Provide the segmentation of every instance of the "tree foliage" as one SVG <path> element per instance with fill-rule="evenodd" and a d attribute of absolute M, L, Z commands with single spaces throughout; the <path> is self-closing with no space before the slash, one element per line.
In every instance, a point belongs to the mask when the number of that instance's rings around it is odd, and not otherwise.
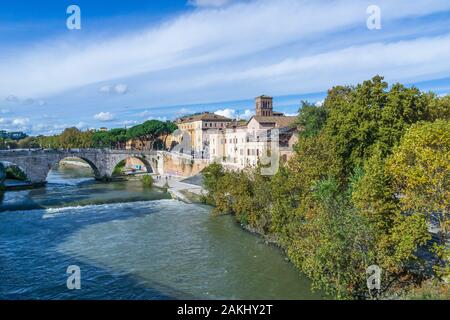
<path fill-rule="evenodd" d="M 7 149 L 8 147 L 12 149 L 19 148 L 51 148 L 55 149 L 60 148 L 102 148 L 125 149 L 127 141 L 132 140 L 137 140 L 141 141 L 143 146 L 148 145 L 150 149 L 156 148 L 156 143 L 161 139 L 160 147 L 164 145 L 167 138 L 171 133 L 177 129 L 176 124 L 168 121 L 164 122 L 156 120 L 151 120 L 127 129 L 123 128 L 115 128 L 105 131 L 100 131 L 90 130 L 82 131 L 75 127 L 67 128 L 60 134 L 51 136 L 44 136 L 30 137 L 17 141 L 9 141 L 0 140 L 0 148 Z"/>
<path fill-rule="evenodd" d="M 322 289 L 338 298 L 373 298 L 366 285 L 366 267 L 375 264 L 383 269 L 382 289 L 378 294 L 387 295 L 422 278 L 416 271 L 421 270 L 417 252 L 431 238 L 428 229 L 430 212 L 440 212 L 445 219 L 443 234 L 448 234 L 449 171 L 449 119 L 450 99 L 397 84 L 390 87 L 379 75 L 354 87 L 338 86 L 330 89 L 322 107 L 316 107 L 304 101 L 297 123 L 303 130 L 295 147 L 295 156 L 272 177 L 262 177 L 257 169 L 238 172 L 226 171 L 217 163 L 204 170 L 205 187 L 209 192 L 207 198 L 215 207 L 216 212 L 232 213 L 242 223 L 265 235 L 273 238 L 283 247 L 294 264 L 312 279 L 314 288 Z M 441 257 L 441 262 L 448 262 L 448 248 L 442 245 L 434 251 Z"/>
<path fill-rule="evenodd" d="M 440 271 L 444 277 L 450 276 L 450 269 L 448 265 L 449 250 L 446 246 L 449 231 L 450 191 L 450 120 L 438 120 L 434 122 L 421 122 L 412 126 L 403 137 L 400 144 L 395 150 L 387 162 L 387 169 L 392 177 L 395 192 L 400 195 L 400 203 L 403 210 L 424 214 L 430 223 L 434 219 L 439 221 L 440 232 L 439 230 L 440 242 L 435 249 L 441 259 L 442 267 Z"/>
<path fill-rule="evenodd" d="M 301 128 L 300 135 L 304 137 L 309 137 L 317 135 L 321 130 L 325 123 L 327 118 L 327 109 L 323 105 L 317 106 L 306 101 L 302 101 L 300 110 L 299 111 L 299 115 L 296 123 L 299 128 Z"/>

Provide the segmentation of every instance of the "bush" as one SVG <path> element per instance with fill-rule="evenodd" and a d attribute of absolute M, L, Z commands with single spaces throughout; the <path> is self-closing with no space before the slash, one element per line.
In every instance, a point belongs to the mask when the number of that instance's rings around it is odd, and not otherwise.
<path fill-rule="evenodd" d="M 123 175 L 124 173 L 125 166 L 126 164 L 125 160 L 121 160 L 114 169 L 112 175 L 115 176 Z"/>
<path fill-rule="evenodd" d="M 19 167 L 15 166 L 11 166 L 11 167 L 6 168 L 5 173 L 6 171 L 6 178 L 9 179 L 13 179 L 17 180 L 26 181 L 27 179 L 26 175 Z"/>
<path fill-rule="evenodd" d="M 423 283 L 419 286 L 411 290 L 404 295 L 403 298 L 409 300 L 450 300 L 450 287 L 448 284 L 438 281 L 432 280 L 428 280 Z"/>
<path fill-rule="evenodd" d="M 152 176 L 146 175 L 144 176 L 143 176 L 141 180 L 145 188 L 146 187 L 151 188 L 153 184 L 153 180 Z"/>

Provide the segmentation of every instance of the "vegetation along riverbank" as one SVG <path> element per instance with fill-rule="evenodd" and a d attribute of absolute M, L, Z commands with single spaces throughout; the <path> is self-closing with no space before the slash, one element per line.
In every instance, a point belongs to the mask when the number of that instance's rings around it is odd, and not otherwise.
<path fill-rule="evenodd" d="M 441 97 L 399 84 L 389 86 L 381 77 L 377 76 L 354 87 L 338 86 L 330 89 L 322 106 L 315 106 L 304 102 L 296 124 L 302 129 L 295 151 L 296 155 L 273 176 L 261 176 L 260 168 L 241 171 L 228 171 L 219 164 L 212 164 L 203 171 L 204 186 L 208 193 L 204 198 L 205 202 L 214 205 L 216 213 L 232 213 L 240 223 L 274 241 L 285 250 L 288 257 L 298 269 L 312 279 L 313 288 L 321 289 L 339 299 L 404 298 L 430 298 L 449 299 L 449 247 L 448 243 L 450 196 L 450 96 Z M 382 269 L 381 290 L 368 290 L 366 269 L 372 265 L 378 265 Z"/>

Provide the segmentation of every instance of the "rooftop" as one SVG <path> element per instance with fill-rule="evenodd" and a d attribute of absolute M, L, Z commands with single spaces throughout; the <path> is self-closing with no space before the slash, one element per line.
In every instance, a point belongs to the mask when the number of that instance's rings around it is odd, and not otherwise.
<path fill-rule="evenodd" d="M 208 112 L 204 112 L 204 113 L 188 116 L 183 117 L 178 119 L 177 120 L 178 123 L 184 123 L 198 121 L 222 121 L 231 122 L 232 120 L 226 117 L 212 113 Z"/>
<path fill-rule="evenodd" d="M 297 118 L 298 117 L 292 116 L 274 116 L 270 117 L 262 116 L 254 116 L 249 120 L 254 119 L 261 124 L 270 124 L 277 128 L 281 128 L 288 127 L 294 124 Z"/>

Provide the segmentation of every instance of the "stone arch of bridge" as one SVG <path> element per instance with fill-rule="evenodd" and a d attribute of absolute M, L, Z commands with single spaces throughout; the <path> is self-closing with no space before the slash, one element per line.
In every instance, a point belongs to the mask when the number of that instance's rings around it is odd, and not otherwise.
<path fill-rule="evenodd" d="M 139 160 L 145 166 L 147 173 L 153 173 L 157 172 L 154 169 L 154 165 L 152 162 L 152 158 L 141 155 L 123 155 L 122 157 L 118 157 L 112 164 L 111 169 L 110 167 L 111 174 L 120 162 L 125 161 L 130 158 Z"/>
<path fill-rule="evenodd" d="M 80 155 L 76 154 L 77 155 L 69 155 L 63 156 L 59 158 L 54 162 L 49 170 L 49 171 L 56 166 L 62 161 L 66 159 L 71 158 L 79 159 L 83 161 L 89 165 L 92 170 L 94 177 L 98 179 L 101 178 L 101 174 L 99 169 L 99 165 L 94 162 L 95 160 L 94 161 L 85 156 Z"/>

